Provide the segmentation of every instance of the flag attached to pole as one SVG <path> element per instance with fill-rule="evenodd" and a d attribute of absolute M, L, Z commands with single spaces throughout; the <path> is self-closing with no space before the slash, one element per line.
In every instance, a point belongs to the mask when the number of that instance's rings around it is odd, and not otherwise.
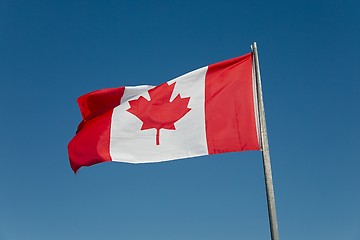
<path fill-rule="evenodd" d="M 81 167 L 109 161 L 136 163 L 158 162 L 219 153 L 260 149 L 258 129 L 256 85 L 253 70 L 253 54 L 249 53 L 242 56 L 207 66 L 188 73 L 158 86 L 150 86 L 146 85 L 131 87 L 123 87 L 99 90 L 84 95 L 78 98 L 78 103 L 83 119 L 79 126 L 76 134 L 68 145 L 68 150 L 71 167 L 75 172 Z"/>

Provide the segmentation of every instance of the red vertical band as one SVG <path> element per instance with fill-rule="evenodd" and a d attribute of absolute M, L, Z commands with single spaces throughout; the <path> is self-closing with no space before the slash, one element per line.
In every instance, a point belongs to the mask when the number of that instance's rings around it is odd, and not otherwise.
<path fill-rule="evenodd" d="M 257 136 L 255 115 L 254 110 L 254 102 L 252 78 L 252 52 L 243 56 L 218 63 L 209 66 L 206 76 L 205 85 L 205 114 L 206 134 L 209 154 L 213 154 L 227 152 L 251 150 L 259 150 L 259 145 Z"/>
<path fill-rule="evenodd" d="M 81 166 L 89 166 L 98 163 L 109 161 L 111 161 L 110 150 L 110 132 L 113 109 L 120 104 L 121 99 L 124 93 L 125 87 L 121 87 L 119 88 L 112 88 L 95 91 L 84 95 L 78 98 L 78 104 L 83 117 L 83 119 L 78 128 L 77 133 L 68 145 L 68 149 L 70 164 L 75 173 Z"/>

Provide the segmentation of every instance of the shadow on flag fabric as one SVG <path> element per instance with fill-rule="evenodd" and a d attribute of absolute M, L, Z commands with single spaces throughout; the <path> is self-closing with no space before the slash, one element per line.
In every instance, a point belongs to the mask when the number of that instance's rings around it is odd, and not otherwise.
<path fill-rule="evenodd" d="M 242 56 L 207 66 L 188 73 L 158 86 L 143 85 L 139 86 L 104 89 L 88 93 L 78 98 L 79 107 L 83 118 L 74 137 L 68 145 L 68 150 L 71 167 L 75 173 L 80 167 L 110 161 L 133 163 L 145 163 L 166 161 L 220 153 L 260 149 L 255 78 L 253 71 L 253 54 L 249 53 Z"/>

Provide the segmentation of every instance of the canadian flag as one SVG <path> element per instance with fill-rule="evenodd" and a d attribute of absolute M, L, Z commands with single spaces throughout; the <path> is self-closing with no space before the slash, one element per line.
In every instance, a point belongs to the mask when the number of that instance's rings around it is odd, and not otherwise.
<path fill-rule="evenodd" d="M 258 125 L 256 86 L 253 70 L 253 53 L 214 64 L 193 71 L 155 87 L 146 85 L 131 87 L 123 87 L 98 90 L 84 95 L 78 98 L 78 102 L 83 119 L 79 126 L 75 136 L 68 145 L 68 151 L 71 166 L 75 173 L 80 167 L 103 162 L 112 161 L 135 163 L 144 163 L 165 161 L 219 153 L 260 149 Z"/>

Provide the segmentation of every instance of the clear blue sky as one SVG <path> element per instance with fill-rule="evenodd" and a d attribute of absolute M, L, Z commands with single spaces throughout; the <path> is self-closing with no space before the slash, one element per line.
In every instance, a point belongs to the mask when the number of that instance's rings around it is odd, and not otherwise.
<path fill-rule="evenodd" d="M 76 176 L 70 168 L 67 153 L 67 144 L 72 137 L 81 118 L 76 102 L 78 96 L 97 89 L 127 85 L 149 84 L 156 85 L 200 67 L 250 52 L 250 45 L 254 40 L 258 43 L 278 214 L 278 220 L 281 239 L 301 240 L 305 239 L 360 240 L 360 159 L 359 155 L 360 113 L 360 4 L 359 0 L 243 1 L 101 1 L 56 0 L 49 1 L 1 0 L 0 5 L 0 54 L 1 108 L 0 127 L 1 131 L 0 202 L 0 240 L 33 239 L 40 240 L 105 239 L 204 240 L 233 239 L 259 240 L 270 239 L 261 156 L 260 152 L 231 153 L 156 164 L 135 165 L 120 163 L 107 163 L 81 169 Z"/>

